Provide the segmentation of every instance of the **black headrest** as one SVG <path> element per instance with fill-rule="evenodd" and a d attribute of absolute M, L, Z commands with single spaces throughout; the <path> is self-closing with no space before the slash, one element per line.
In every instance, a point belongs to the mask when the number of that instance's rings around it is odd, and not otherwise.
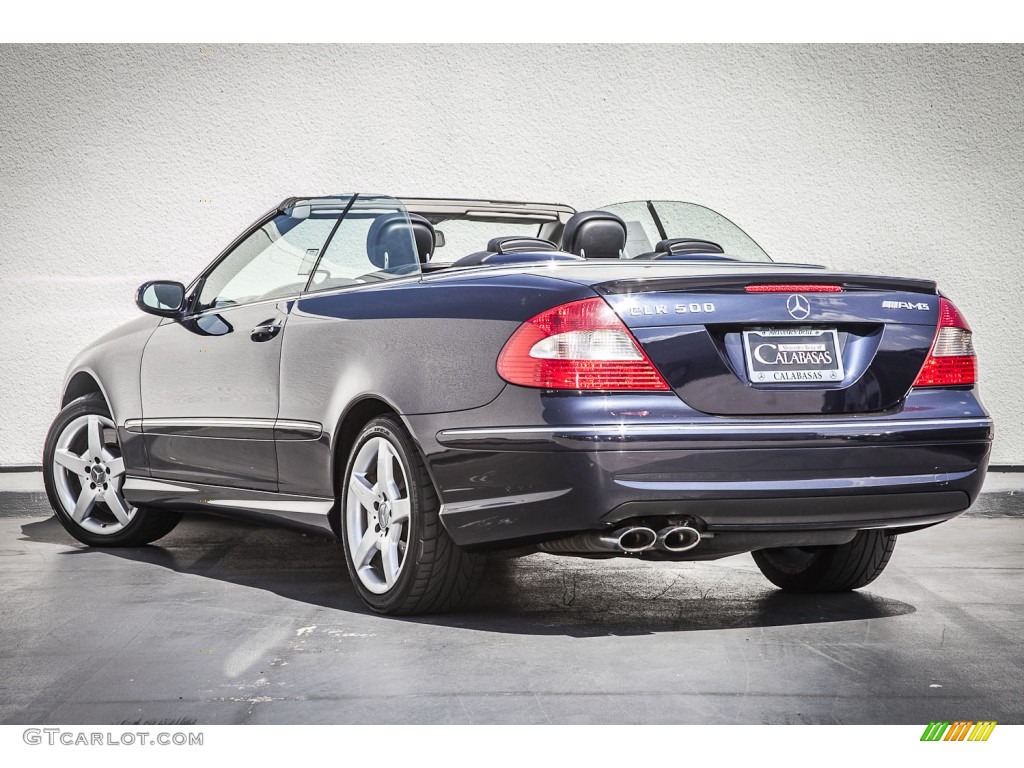
<path fill-rule="evenodd" d="M 574 214 L 565 225 L 562 240 L 562 250 L 582 256 L 588 259 L 605 258 L 621 258 L 625 248 L 626 238 L 626 226 L 622 219 L 614 214 L 603 211 L 584 211 Z"/>
<path fill-rule="evenodd" d="M 493 238 L 489 241 L 487 247 L 488 251 L 500 254 L 533 251 L 554 251 L 558 248 L 550 241 L 541 238 L 518 236 L 504 236 Z"/>
<path fill-rule="evenodd" d="M 434 251 L 436 244 L 436 234 L 433 225 L 424 217 L 418 214 L 413 213 L 409 213 L 408 216 L 413 229 L 413 234 L 420 263 L 427 263 Z"/>
<path fill-rule="evenodd" d="M 371 262 L 379 269 L 388 269 L 420 263 L 419 254 L 415 252 L 414 238 L 415 226 L 411 227 L 409 216 L 402 211 L 378 216 L 371 225 L 367 234 L 367 254 Z"/>

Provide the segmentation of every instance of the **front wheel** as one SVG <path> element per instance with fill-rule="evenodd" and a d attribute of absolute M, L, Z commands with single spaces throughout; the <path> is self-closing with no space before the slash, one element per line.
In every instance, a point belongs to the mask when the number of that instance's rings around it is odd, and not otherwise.
<path fill-rule="evenodd" d="M 363 601 L 374 611 L 391 614 L 430 613 L 453 609 L 469 595 L 479 581 L 485 557 L 465 552 L 454 544 L 441 524 L 438 499 L 421 458 L 403 426 L 393 417 L 378 417 L 369 422 L 356 439 L 347 462 L 341 496 L 341 527 L 347 567 L 353 583 Z"/>
<path fill-rule="evenodd" d="M 100 396 L 92 395 L 75 400 L 63 409 L 54 421 L 46 438 L 43 461 L 44 484 L 50 504 L 63 527 L 80 542 L 97 547 L 119 547 L 142 546 L 158 539 L 170 532 L 180 520 L 181 514 L 153 509 L 134 507 L 125 500 L 122 491 L 125 469 L 115 426 L 105 402 Z"/>
<path fill-rule="evenodd" d="M 752 553 L 755 562 L 765 577 L 786 592 L 837 592 L 858 589 L 872 582 L 883 572 L 895 547 L 896 537 L 879 530 L 860 531 L 849 543 L 837 546 L 793 547 L 758 550 Z"/>

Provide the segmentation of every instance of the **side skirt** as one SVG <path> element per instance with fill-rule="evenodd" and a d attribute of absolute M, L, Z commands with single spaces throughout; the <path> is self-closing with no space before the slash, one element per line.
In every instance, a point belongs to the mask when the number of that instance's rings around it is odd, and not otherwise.
<path fill-rule="evenodd" d="M 334 499 L 236 488 L 187 482 L 128 476 L 123 485 L 124 498 L 133 505 L 170 508 L 180 511 L 198 511 L 261 523 L 279 525 L 334 538 L 328 516 L 336 503 Z"/>

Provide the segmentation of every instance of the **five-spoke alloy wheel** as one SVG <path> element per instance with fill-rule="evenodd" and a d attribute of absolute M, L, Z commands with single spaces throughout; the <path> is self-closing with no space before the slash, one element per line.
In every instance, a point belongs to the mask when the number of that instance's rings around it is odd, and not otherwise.
<path fill-rule="evenodd" d="M 346 500 L 346 524 L 351 557 L 359 580 L 367 589 L 376 594 L 382 594 L 393 587 L 401 573 L 408 551 L 409 520 L 411 503 L 405 467 L 388 438 L 376 435 L 363 443 L 349 471 Z"/>
<path fill-rule="evenodd" d="M 375 611 L 395 614 L 435 612 L 454 608 L 470 593 L 479 580 L 484 564 L 483 556 L 463 551 L 452 542 L 440 521 L 440 505 L 422 460 L 403 426 L 395 417 L 383 416 L 371 420 L 357 436 L 348 457 L 340 498 L 341 529 L 347 566 L 354 585 L 365 603 Z"/>
<path fill-rule="evenodd" d="M 120 487 L 124 478 L 124 465 L 116 441 L 116 430 L 111 419 L 97 414 L 87 414 L 75 418 L 63 428 L 57 439 L 51 470 L 57 494 L 64 510 L 70 512 L 72 520 L 86 530 L 99 535 L 108 535 L 123 530 L 138 512 L 124 500 Z"/>
<path fill-rule="evenodd" d="M 102 398 L 93 395 L 76 400 L 63 409 L 51 427 L 44 451 L 44 480 L 49 500 L 65 529 L 78 540 L 94 546 L 139 546 L 158 539 L 170 531 L 180 519 L 180 514 L 134 507 L 125 500 L 122 491 L 125 469 L 115 425 Z"/>

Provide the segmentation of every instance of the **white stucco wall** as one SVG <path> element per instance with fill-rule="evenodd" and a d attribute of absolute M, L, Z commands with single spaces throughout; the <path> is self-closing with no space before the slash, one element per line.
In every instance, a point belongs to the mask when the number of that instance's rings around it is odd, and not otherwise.
<path fill-rule="evenodd" d="M 825 263 L 836 268 L 936 277 L 972 322 L 981 359 L 984 398 L 997 419 L 996 463 L 1024 463 L 1024 423 L 1019 414 L 1024 225 L 1024 46 L 1005 47 L 588 47 L 424 46 L 264 47 L 216 46 L 0 47 L 0 350 L 0 465 L 39 464 L 44 433 L 56 409 L 63 372 L 78 348 L 134 315 L 133 290 L 147 277 L 189 279 L 255 216 L 287 195 L 361 190 L 410 195 L 474 196 L 566 202 L 579 208 L 646 197 L 699 201 L 741 224 L 775 258 Z"/>

